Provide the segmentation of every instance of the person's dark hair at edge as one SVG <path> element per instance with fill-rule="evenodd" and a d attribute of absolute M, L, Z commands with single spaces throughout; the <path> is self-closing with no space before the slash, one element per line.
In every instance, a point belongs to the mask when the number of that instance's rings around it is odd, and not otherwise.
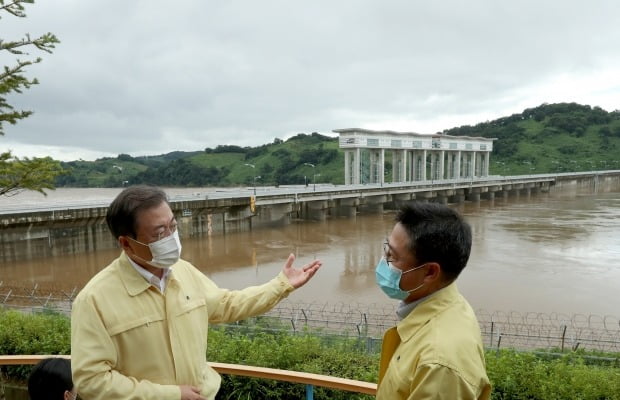
<path fill-rule="evenodd" d="M 28 379 L 28 392 L 31 400 L 63 400 L 65 391 L 73 391 L 73 385 L 71 371 L 71 365 L 69 359 L 59 358 L 46 358 L 39 362 L 33 369 Z"/>
<path fill-rule="evenodd" d="M 145 185 L 136 185 L 124 189 L 113 201 L 110 205 L 107 211 L 106 220 L 108 226 L 112 234 L 115 238 L 122 236 L 136 237 L 136 220 L 139 212 L 158 206 L 163 202 L 168 202 L 165 192 L 157 187 Z"/>
<path fill-rule="evenodd" d="M 470 255 L 472 240 L 472 235 L 470 226 L 456 211 L 446 206 L 435 203 L 414 203 L 403 207 L 397 214 L 395 219 L 406 229 L 410 240 L 409 249 L 420 265 L 429 262 L 438 262 L 448 281 L 454 281 L 465 267 Z"/>

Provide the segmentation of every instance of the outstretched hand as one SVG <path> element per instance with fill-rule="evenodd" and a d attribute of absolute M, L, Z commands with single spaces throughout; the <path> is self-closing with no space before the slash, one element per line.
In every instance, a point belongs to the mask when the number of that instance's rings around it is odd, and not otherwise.
<path fill-rule="evenodd" d="M 300 268 L 294 268 L 293 263 L 295 260 L 295 256 L 291 253 L 288 258 L 284 266 L 282 271 L 288 279 L 290 283 L 294 288 L 298 288 L 302 286 L 309 281 L 312 277 L 318 270 L 321 267 L 322 263 L 320 260 L 314 260 Z"/>

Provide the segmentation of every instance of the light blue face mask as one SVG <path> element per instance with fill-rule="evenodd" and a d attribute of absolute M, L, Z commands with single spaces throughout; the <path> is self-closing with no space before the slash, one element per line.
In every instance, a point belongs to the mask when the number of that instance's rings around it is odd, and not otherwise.
<path fill-rule="evenodd" d="M 403 274 L 419 269 L 425 266 L 425 264 L 419 266 L 405 271 L 402 271 L 388 263 L 385 258 L 382 258 L 378 264 L 375 271 L 377 284 L 387 296 L 393 299 L 402 300 L 406 299 L 411 293 L 422 287 L 424 283 L 413 289 L 408 291 L 400 290 L 400 281 Z"/>

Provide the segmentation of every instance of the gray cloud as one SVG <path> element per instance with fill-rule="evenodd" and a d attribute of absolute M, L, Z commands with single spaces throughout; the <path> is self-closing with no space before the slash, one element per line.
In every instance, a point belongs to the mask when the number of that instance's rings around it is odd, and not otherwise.
<path fill-rule="evenodd" d="M 196 150 L 221 144 L 258 145 L 299 132 L 330 133 L 332 129 L 355 126 L 427 132 L 450 128 L 455 125 L 479 122 L 478 118 L 494 118 L 545 102 L 576 101 L 610 109 L 618 108 L 620 80 L 611 81 L 589 88 L 594 80 L 619 67 L 620 4 L 614 1 L 497 2 L 492 0 L 427 2 L 393 1 L 292 2 L 288 1 L 189 1 L 174 3 L 159 1 L 93 1 L 61 0 L 41 2 L 27 8 L 28 18 L 20 21 L 5 15 L 0 21 L 6 39 L 29 33 L 55 32 L 62 41 L 53 55 L 44 55 L 44 62 L 29 69 L 29 75 L 39 77 L 41 85 L 11 99 L 13 103 L 36 112 L 32 117 L 6 129 L 7 135 L 1 139 L 18 153 L 22 143 L 33 156 L 37 145 L 49 152 L 54 146 L 81 149 L 87 154 L 154 154 L 177 150 Z M 553 83 L 561 77 L 576 84 L 573 92 Z"/>

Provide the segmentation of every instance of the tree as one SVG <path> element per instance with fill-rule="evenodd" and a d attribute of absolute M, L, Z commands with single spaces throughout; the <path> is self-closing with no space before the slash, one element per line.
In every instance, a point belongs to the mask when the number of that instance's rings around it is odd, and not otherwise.
<path fill-rule="evenodd" d="M 16 110 L 7 101 L 6 96 L 12 94 L 20 94 L 39 82 L 36 78 L 30 79 L 24 75 L 26 68 L 42 61 L 42 57 L 30 58 L 27 50 L 34 49 L 51 54 L 59 40 L 51 33 L 47 33 L 33 40 L 27 33 L 24 38 L 14 41 L 6 41 L 0 37 L 0 51 L 16 56 L 24 56 L 28 59 L 17 58 L 13 65 L 5 66 L 0 74 L 0 136 L 4 135 L 4 123 L 7 122 L 13 125 L 32 114 L 30 110 Z M 48 157 L 42 158 L 19 158 L 15 156 L 9 150 L 0 152 L 0 195 L 7 195 L 16 194 L 23 190 L 34 190 L 46 195 L 44 189 L 54 189 L 54 178 L 64 172 L 60 163 Z M 4 0 L 0 0 L 0 10 L 18 18 L 25 18 L 24 4 L 33 4 L 35 0 L 9 0 L 7 5 Z"/>
<path fill-rule="evenodd" d="M 64 172 L 59 162 L 55 161 L 48 157 L 42 158 L 27 158 L 19 159 L 11 155 L 9 151 L 0 154 L 0 196 L 14 195 L 24 190 L 34 190 L 46 194 L 43 189 L 54 189 L 54 178 Z"/>

